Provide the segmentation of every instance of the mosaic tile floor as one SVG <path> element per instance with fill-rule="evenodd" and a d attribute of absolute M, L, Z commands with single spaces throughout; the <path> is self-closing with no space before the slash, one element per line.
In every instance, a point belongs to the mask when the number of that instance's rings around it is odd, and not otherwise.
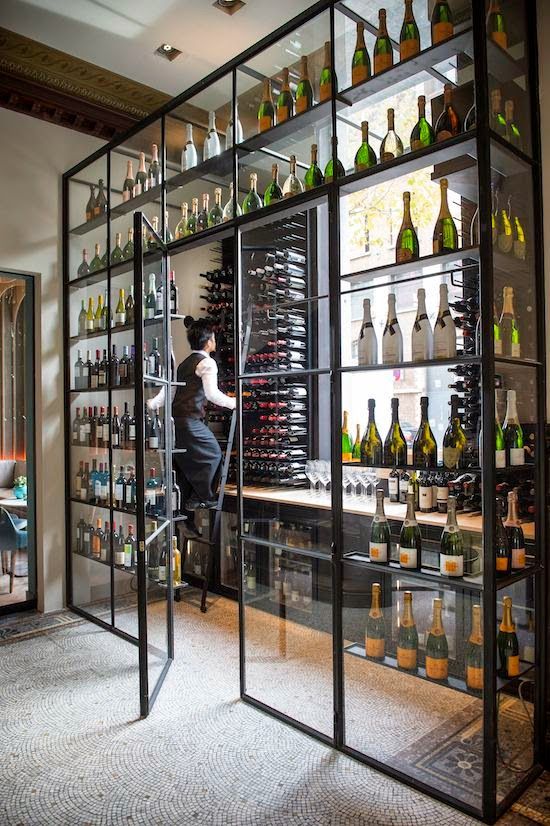
<path fill-rule="evenodd" d="M 152 714 L 146 721 L 137 720 L 137 649 L 67 612 L 68 622 L 0 646 L 0 823 L 4 826 L 66 826 L 198 824 L 238 826 L 254 825 L 411 826 L 430 824 L 460 826 L 476 822 L 346 757 L 238 701 L 237 605 L 217 597 L 204 616 L 187 600 L 175 606 L 177 655 Z M 511 824 L 550 823 L 550 811 L 539 804 L 547 790 L 539 784 L 502 823 Z M 151 622 L 161 639 L 161 607 L 151 606 Z M 304 678 L 292 684 L 303 692 Z M 313 693 L 314 683 L 304 689 Z"/>

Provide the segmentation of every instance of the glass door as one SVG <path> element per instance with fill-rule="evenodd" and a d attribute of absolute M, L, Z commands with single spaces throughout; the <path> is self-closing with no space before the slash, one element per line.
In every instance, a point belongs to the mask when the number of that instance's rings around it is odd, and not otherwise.
<path fill-rule="evenodd" d="M 134 287 L 136 299 L 136 462 L 137 560 L 141 717 L 148 715 L 173 658 L 173 606 L 172 557 L 171 434 L 168 425 L 171 420 L 170 402 L 171 350 L 169 343 L 169 297 L 167 291 L 169 265 L 165 243 L 142 212 L 134 215 L 135 260 Z"/>

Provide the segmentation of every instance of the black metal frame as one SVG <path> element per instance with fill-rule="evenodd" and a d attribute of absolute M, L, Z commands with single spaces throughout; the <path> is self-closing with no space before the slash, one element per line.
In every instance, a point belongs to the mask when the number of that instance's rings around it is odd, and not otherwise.
<path fill-rule="evenodd" d="M 546 471 L 541 452 L 545 441 L 545 400 L 544 315 L 537 312 L 537 359 L 533 363 L 537 378 L 537 443 L 540 447 L 536 470 L 537 504 L 536 534 L 541 564 L 533 570 L 536 586 L 536 648 L 537 652 L 535 766 L 515 789 L 497 805 L 496 796 L 497 717 L 495 645 L 485 645 L 483 739 L 485 744 L 481 811 L 346 745 L 344 728 L 343 597 L 344 559 L 342 553 L 343 513 L 341 445 L 338 427 L 342 406 L 342 364 L 340 348 L 340 224 L 339 201 L 349 177 L 343 186 L 337 179 L 314 190 L 294 197 L 290 208 L 287 201 L 270 206 L 265 212 L 237 217 L 222 225 L 169 244 L 168 252 L 180 252 L 210 239 L 233 238 L 236 313 L 235 358 L 237 387 L 252 376 L 244 371 L 241 359 L 242 313 L 241 233 L 255 222 L 275 220 L 289 210 L 306 210 L 325 200 L 329 213 L 329 304 L 331 352 L 329 370 L 316 371 L 330 374 L 331 394 L 333 484 L 332 489 L 332 589 L 334 722 L 332 738 L 266 705 L 247 693 L 245 654 L 245 596 L 241 575 L 238 586 L 241 696 L 244 701 L 341 750 L 348 755 L 472 815 L 492 823 L 541 769 L 545 754 L 544 709 L 546 694 L 546 596 L 550 582 L 544 563 L 545 541 Z M 165 119 L 178 107 L 223 78 L 231 77 L 233 121 L 236 125 L 237 71 L 243 64 L 286 35 L 328 10 L 330 19 L 332 65 L 335 66 L 335 13 L 349 13 L 338 0 L 319 0 L 313 6 L 193 86 L 127 132 L 122 139 L 114 141 L 70 169 L 63 177 L 63 268 L 66 297 L 69 283 L 68 236 L 69 179 L 106 154 L 108 190 L 110 186 L 110 152 L 155 121 L 161 120 L 163 182 L 166 178 Z M 489 92 L 487 46 L 484 4 L 472 2 L 472 28 L 477 114 L 477 128 L 471 135 L 477 156 L 480 235 L 479 256 L 481 270 L 480 303 L 487 317 L 493 304 L 493 254 L 491 240 L 491 198 L 490 185 L 491 147 L 504 144 L 490 129 L 488 104 Z M 544 307 L 540 125 L 539 121 L 536 31 L 536 7 L 527 3 L 527 32 L 530 50 L 529 89 L 531 104 L 532 157 L 505 144 L 507 152 L 532 168 L 535 231 L 534 236 L 537 306 Z M 475 360 L 481 364 L 484 444 L 483 455 L 484 547 L 491 548 L 493 537 L 495 473 L 491 448 L 494 438 L 494 364 L 491 328 L 488 323 L 482 325 L 482 357 Z M 490 553 L 484 555 L 484 639 L 495 640 L 497 584 Z M 238 566 L 243 571 L 243 488 L 242 456 L 237 465 Z M 148 713 L 147 689 L 142 662 L 146 657 L 146 616 L 140 608 L 140 664 L 142 713 Z M 67 601 L 73 607 L 70 541 L 70 508 L 67 512 Z M 135 236 L 136 249 L 134 275 L 136 306 L 141 304 L 140 238 Z M 238 195 L 239 152 L 233 141 L 231 170 L 235 214 Z M 69 364 L 65 362 L 66 433 L 70 432 Z M 332 96 L 330 114 L 333 136 L 337 135 L 339 95 Z M 384 176 L 402 174 L 405 157 L 385 165 Z M 237 445 L 243 445 L 243 423 L 239 392 L 237 396 Z M 74 610 L 135 644 L 128 635 L 79 609 Z M 136 373 L 136 409 L 143 409 L 143 386 Z M 161 187 L 162 230 L 165 235 L 166 186 Z M 69 338 L 68 302 L 65 298 L 64 323 L 65 343 Z M 352 182 L 376 176 L 377 169 L 355 174 Z M 136 349 L 139 362 L 142 331 L 136 330 Z M 421 150 L 424 165 L 429 165 L 430 150 Z M 169 630 L 169 655 L 173 657 L 173 632 Z M 66 462 L 66 485 L 70 489 L 70 463 Z M 141 223 L 142 215 L 136 213 L 135 228 Z M 333 145 L 333 162 L 336 163 L 336 149 Z M 170 347 L 167 327 L 165 340 Z M 143 511 L 143 492 L 139 504 Z"/>

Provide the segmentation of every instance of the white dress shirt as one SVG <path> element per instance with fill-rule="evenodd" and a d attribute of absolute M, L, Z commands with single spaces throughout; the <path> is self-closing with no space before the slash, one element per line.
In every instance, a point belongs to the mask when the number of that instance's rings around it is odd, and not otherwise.
<path fill-rule="evenodd" d="M 215 360 L 211 358 L 209 354 L 202 350 L 193 351 L 193 353 L 201 354 L 205 356 L 197 365 L 195 371 L 195 375 L 202 380 L 203 389 L 207 400 L 215 405 L 231 409 L 235 409 L 236 405 L 236 399 L 228 396 L 218 389 L 218 366 Z M 158 394 L 147 402 L 148 408 L 152 410 L 157 410 L 164 405 L 165 397 L 165 388 L 163 386 Z M 171 387 L 171 397 L 173 402 L 176 392 L 176 387 Z"/>

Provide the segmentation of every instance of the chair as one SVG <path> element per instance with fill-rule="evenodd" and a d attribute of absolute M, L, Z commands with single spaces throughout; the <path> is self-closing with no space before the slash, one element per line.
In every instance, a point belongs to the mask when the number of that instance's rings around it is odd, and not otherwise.
<path fill-rule="evenodd" d="M 4 508 L 0 507 L 0 551 L 2 559 L 2 574 L 7 574 L 10 578 L 9 593 L 13 593 L 13 586 L 15 563 L 15 556 L 18 550 L 27 549 L 27 520 L 13 516 L 9 511 Z M 10 556 L 8 568 L 8 553 Z"/>

